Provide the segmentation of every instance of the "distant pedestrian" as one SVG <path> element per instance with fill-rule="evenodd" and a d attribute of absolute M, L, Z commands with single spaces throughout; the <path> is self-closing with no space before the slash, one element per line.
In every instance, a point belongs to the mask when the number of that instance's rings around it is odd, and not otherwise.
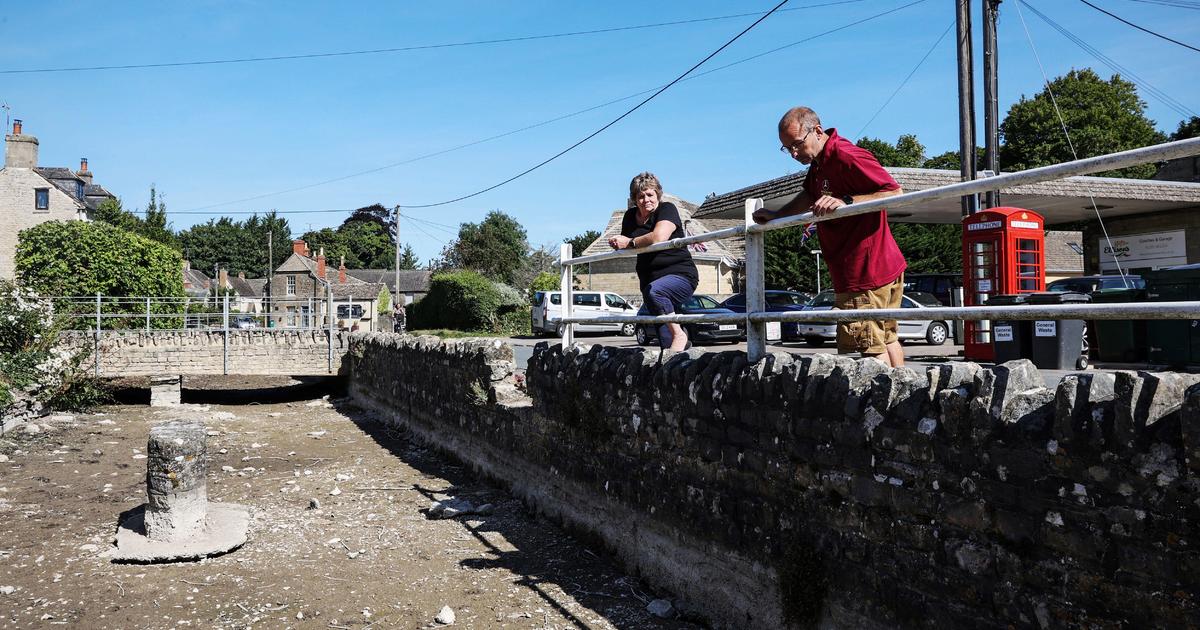
<path fill-rule="evenodd" d="M 406 310 L 404 304 L 397 304 L 397 305 L 393 312 L 394 326 L 394 332 L 400 333 L 404 333 L 406 329 Z"/>
<path fill-rule="evenodd" d="M 836 129 L 824 129 L 817 114 L 807 107 L 797 107 L 788 111 L 779 122 L 778 131 L 782 151 L 809 167 L 800 193 L 778 211 L 758 210 L 753 217 L 757 223 L 810 211 L 817 216 L 826 216 L 848 205 L 899 195 L 902 189 L 872 154 L 838 135 Z M 903 291 L 903 278 L 906 262 L 890 231 L 885 210 L 821 222 L 818 239 L 833 280 L 836 307 L 843 309 L 900 308 Z M 837 323 L 838 353 L 858 352 L 893 367 L 904 365 L 904 355 L 897 336 L 896 320 L 865 320 Z"/>
<path fill-rule="evenodd" d="M 671 202 L 662 202 L 662 187 L 657 177 L 648 171 L 633 177 L 630 186 L 630 207 L 623 216 L 620 234 L 610 238 L 608 244 L 615 249 L 638 248 L 685 236 L 685 230 L 677 208 Z M 692 296 L 698 284 L 698 271 L 687 248 L 675 248 L 662 251 L 638 254 L 636 269 L 646 309 L 653 315 L 671 314 Z M 659 324 L 658 333 L 660 347 L 678 351 L 686 349 L 689 344 L 686 332 L 678 323 Z"/>

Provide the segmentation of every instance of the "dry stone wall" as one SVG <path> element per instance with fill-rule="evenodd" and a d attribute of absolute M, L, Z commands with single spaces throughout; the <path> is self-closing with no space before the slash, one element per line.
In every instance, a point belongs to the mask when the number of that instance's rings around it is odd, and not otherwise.
<path fill-rule="evenodd" d="M 100 336 L 100 376 L 131 376 L 225 374 L 225 336 L 223 331 L 106 331 Z M 228 373 L 247 375 L 330 375 L 328 331 L 259 330 L 232 330 L 228 337 Z M 88 352 L 87 366 L 93 365 L 95 341 L 91 333 L 64 333 L 62 343 Z M 343 359 L 348 347 L 347 333 L 334 333 L 332 373 L 343 373 Z"/>
<path fill-rule="evenodd" d="M 529 397 L 516 387 L 510 349 L 497 342 L 405 337 L 378 333 L 352 336 L 352 392 L 359 402 L 506 485 L 536 509 L 604 547 L 686 610 L 720 627 L 1037 627 L 1195 627 L 1200 625 L 1200 375 L 1126 372 L 1067 376 L 1056 390 L 1045 389 L 1035 367 L 1024 360 L 986 369 L 971 363 L 944 364 L 918 371 L 836 356 L 775 354 L 749 365 L 743 352 L 659 354 L 650 350 L 539 344 L 526 374 Z"/>

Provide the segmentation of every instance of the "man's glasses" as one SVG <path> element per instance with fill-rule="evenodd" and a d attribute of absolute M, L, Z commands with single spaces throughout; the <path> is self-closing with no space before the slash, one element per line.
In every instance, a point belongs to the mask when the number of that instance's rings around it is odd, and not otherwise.
<path fill-rule="evenodd" d="M 792 155 L 798 153 L 806 139 L 816 128 L 810 128 L 801 138 L 790 146 L 780 146 L 779 149 L 783 154 Z"/>

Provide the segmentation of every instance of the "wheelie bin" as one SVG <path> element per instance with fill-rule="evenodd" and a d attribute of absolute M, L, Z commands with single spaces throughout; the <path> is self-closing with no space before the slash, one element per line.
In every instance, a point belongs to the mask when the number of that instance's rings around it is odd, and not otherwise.
<path fill-rule="evenodd" d="M 1098 360 L 1114 362 L 1144 362 L 1147 357 L 1147 321 L 1139 319 L 1127 320 L 1093 320 L 1090 324 L 1095 333 L 1096 343 L 1093 354 Z M 1147 293 L 1146 289 L 1124 288 L 1099 290 L 1091 293 L 1092 303 L 1110 303 L 1108 304 L 1143 302 L 1147 300 Z"/>
<path fill-rule="evenodd" d="M 994 350 L 994 360 L 996 364 L 1023 358 L 1032 359 L 1031 344 L 1032 340 L 1032 320 L 1022 320 L 998 319 L 991 322 L 992 337 Z M 1030 293 L 994 295 L 987 300 L 987 306 L 1007 306 L 1024 305 Z"/>
<path fill-rule="evenodd" d="M 1147 325 L 1147 358 L 1150 363 L 1175 367 L 1180 367 L 1200 365 L 1200 320 L 1148 320 Z M 1142 274 L 1146 281 L 1147 298 L 1151 301 L 1200 301 L 1200 269 L 1165 269 Z"/>
<path fill-rule="evenodd" d="M 1031 359 L 1035 366 L 1041 369 L 1085 369 L 1088 363 L 1088 349 L 1085 342 L 1086 326 L 1084 320 L 1037 320 L 1033 321 L 1032 354 Z M 1026 300 L 1029 305 L 1080 304 L 1090 302 L 1090 295 L 1074 292 L 1047 292 L 1031 294 Z"/>

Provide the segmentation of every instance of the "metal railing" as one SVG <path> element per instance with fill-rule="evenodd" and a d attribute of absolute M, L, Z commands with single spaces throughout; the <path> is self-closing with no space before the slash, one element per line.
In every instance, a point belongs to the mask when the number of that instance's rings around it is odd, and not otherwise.
<path fill-rule="evenodd" d="M 750 198 L 745 201 L 744 225 L 660 242 L 647 247 L 574 257 L 570 243 L 561 245 L 559 259 L 563 314 L 559 321 L 566 323 L 636 323 L 640 324 L 713 322 L 718 323 L 746 322 L 748 360 L 754 363 L 766 355 L 766 322 L 819 322 L 888 319 L 913 320 L 913 309 L 892 309 L 774 312 L 766 311 L 764 287 L 764 234 L 769 231 L 798 227 L 814 223 L 945 199 L 977 194 L 1012 186 L 1026 185 L 1200 154 L 1200 138 L 1193 138 L 980 179 L 972 180 L 847 206 L 820 218 L 808 212 L 756 225 L 752 218 L 753 213 L 763 207 L 763 199 Z M 581 318 L 572 316 L 572 266 L 683 247 L 691 244 L 745 235 L 746 314 L 713 315 L 611 316 Z M 1156 302 L 1135 304 L 940 307 L 920 309 L 920 318 L 971 321 L 998 319 L 1192 319 L 1200 317 L 1200 302 Z M 564 326 L 563 346 L 574 343 L 573 326 Z"/>

